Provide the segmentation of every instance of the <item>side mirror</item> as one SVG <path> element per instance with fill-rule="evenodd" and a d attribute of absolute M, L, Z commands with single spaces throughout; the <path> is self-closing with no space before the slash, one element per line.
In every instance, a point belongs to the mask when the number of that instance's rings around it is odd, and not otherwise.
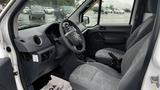
<path fill-rule="evenodd" d="M 88 16 L 84 16 L 83 19 L 83 23 L 85 24 L 89 24 L 90 22 L 90 20 Z"/>

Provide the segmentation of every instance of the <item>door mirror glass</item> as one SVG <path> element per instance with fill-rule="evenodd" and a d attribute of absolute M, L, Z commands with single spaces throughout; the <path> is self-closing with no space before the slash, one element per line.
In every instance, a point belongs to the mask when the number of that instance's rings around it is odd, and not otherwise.
<path fill-rule="evenodd" d="M 83 23 L 85 24 L 89 24 L 90 22 L 90 20 L 88 16 L 84 16 L 83 19 Z"/>

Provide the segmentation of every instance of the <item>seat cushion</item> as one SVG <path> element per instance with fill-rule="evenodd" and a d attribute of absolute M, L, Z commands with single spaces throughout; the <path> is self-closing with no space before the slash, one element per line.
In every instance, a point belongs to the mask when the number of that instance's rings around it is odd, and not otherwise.
<path fill-rule="evenodd" d="M 75 69 L 73 73 L 71 74 L 70 78 L 70 82 L 73 88 L 73 89 L 78 90 L 117 90 L 118 87 L 117 87 L 120 80 L 121 75 L 119 74 L 115 71 L 113 69 L 106 66 L 104 66 L 101 64 L 96 63 L 92 64 L 90 63 L 86 63 L 88 64 L 84 64 Z M 116 76 L 118 77 L 116 77 L 112 76 L 112 74 Z M 109 72 L 114 72 L 112 73 L 107 73 Z M 107 67 L 106 69 L 103 67 Z"/>
<path fill-rule="evenodd" d="M 121 59 L 123 56 L 125 52 L 115 49 L 111 48 L 104 48 L 106 49 L 102 49 L 96 52 L 95 59 L 96 57 L 96 61 L 104 64 L 108 64 L 106 65 L 110 64 L 110 63 L 112 59 L 112 57 L 107 53 L 112 53 L 114 55 L 119 59 Z"/>
<path fill-rule="evenodd" d="M 95 67 L 108 74 L 109 75 L 113 76 L 120 79 L 122 76 L 122 74 L 118 72 L 116 72 L 118 71 L 106 65 L 96 62 L 88 62 L 87 64 Z"/>

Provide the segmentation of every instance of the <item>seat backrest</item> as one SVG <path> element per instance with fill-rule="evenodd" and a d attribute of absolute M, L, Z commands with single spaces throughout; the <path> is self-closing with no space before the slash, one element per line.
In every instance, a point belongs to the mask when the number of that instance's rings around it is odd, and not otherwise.
<path fill-rule="evenodd" d="M 121 68 L 122 74 L 125 74 L 126 72 L 129 68 L 134 60 L 134 59 L 136 56 L 139 50 L 141 49 L 144 42 L 148 36 L 151 32 L 150 31 L 152 31 L 154 22 L 153 23 L 154 20 L 152 18 L 154 17 L 150 17 L 146 23 L 149 23 L 144 26 L 149 28 L 146 28 L 148 29 L 144 30 L 138 29 L 141 31 L 137 31 L 141 33 L 138 33 L 145 36 L 141 37 L 138 41 L 137 39 L 137 43 L 136 41 L 134 45 L 133 45 L 128 49 L 123 57 L 122 64 L 121 63 Z M 149 12 L 154 12 L 155 14 L 156 10 L 155 8 L 158 6 L 156 5 L 158 2 L 158 0 L 147 0 L 147 7 L 148 5 L 147 10 Z M 146 25 L 152 25 L 152 27 L 149 27 Z M 145 33 L 144 31 L 148 32 L 149 33 Z M 151 21 L 152 21 L 152 23 L 150 23 Z M 141 25 L 143 26 L 145 25 Z M 142 28 L 144 27 L 140 27 Z M 145 30 L 149 30 L 147 31 Z M 144 33 L 146 34 L 143 34 Z"/>
<path fill-rule="evenodd" d="M 123 59 L 121 65 L 121 71 L 123 75 L 126 73 L 133 63 L 135 59 L 140 53 L 139 53 L 142 48 L 143 50 L 144 43 L 146 43 L 146 42 L 150 36 L 150 33 L 148 34 L 139 41 L 129 49 L 128 49 L 123 57 Z M 144 53 L 143 51 L 142 55 Z"/>
<path fill-rule="evenodd" d="M 123 59 L 121 69 L 122 67 L 122 72 L 123 76 L 120 81 L 119 85 L 119 89 L 117 90 L 138 90 L 138 85 L 139 85 L 138 81 L 140 76 L 141 68 L 142 70 L 143 63 L 145 59 L 149 44 L 150 40 L 150 39 L 152 32 L 148 34 L 129 49 L 126 53 Z"/>
<path fill-rule="evenodd" d="M 156 12 L 157 8 L 157 4 L 158 0 L 147 0 L 146 7 L 146 11 L 145 9 L 146 13 L 151 13 L 154 15 L 149 17 L 149 18 L 142 22 L 142 24 L 138 26 L 130 36 L 127 41 L 126 46 L 126 50 L 127 50 L 131 47 L 138 41 L 150 32 L 152 31 L 153 24 L 154 20 L 154 16 Z"/>
<path fill-rule="evenodd" d="M 147 19 L 139 26 L 137 27 L 135 31 L 131 34 L 127 41 L 126 46 L 126 50 L 127 50 L 131 47 L 138 41 L 150 32 L 152 31 L 153 24 L 154 20 L 154 16 L 155 15 L 151 16 Z"/>
<path fill-rule="evenodd" d="M 136 35 L 131 35 L 130 39 L 131 38 L 133 38 L 133 41 L 133 43 L 131 39 L 131 42 L 129 42 L 133 44 L 129 45 L 128 49 L 125 54 L 122 61 L 121 65 L 121 69 L 123 77 L 121 79 L 119 85 L 118 90 L 139 90 L 139 79 L 144 61 L 147 53 L 150 41 L 150 40 L 152 33 L 153 26 L 154 22 L 154 16 L 153 16 L 149 18 L 141 25 L 136 29 L 140 28 L 139 31 L 136 31 L 132 34 L 138 34 Z M 147 0 L 147 12 L 151 12 L 155 13 L 156 11 L 158 0 Z M 143 28 L 146 27 L 146 29 Z M 138 39 L 136 40 L 134 40 L 134 39 Z M 148 30 L 150 31 L 147 31 Z"/>

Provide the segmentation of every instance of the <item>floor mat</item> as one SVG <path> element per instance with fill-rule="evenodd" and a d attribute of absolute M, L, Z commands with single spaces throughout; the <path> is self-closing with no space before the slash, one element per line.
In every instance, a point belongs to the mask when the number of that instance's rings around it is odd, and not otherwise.
<path fill-rule="evenodd" d="M 65 80 L 52 75 L 51 74 L 51 79 L 48 83 L 48 84 L 44 86 L 41 90 L 72 90 L 72 88 L 69 82 Z"/>

